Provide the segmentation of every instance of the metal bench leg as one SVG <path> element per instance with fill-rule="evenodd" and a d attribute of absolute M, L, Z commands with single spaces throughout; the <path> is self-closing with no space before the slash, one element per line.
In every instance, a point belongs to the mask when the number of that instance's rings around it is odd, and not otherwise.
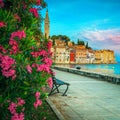
<path fill-rule="evenodd" d="M 54 84 L 49 94 L 49 96 L 55 93 L 54 92 L 56 89 L 58 94 L 59 93 L 59 89 L 57 88 L 61 85 L 58 85 Z"/>
<path fill-rule="evenodd" d="M 67 96 L 66 93 L 68 91 L 69 85 L 67 85 L 67 87 L 65 91 L 62 96 Z"/>

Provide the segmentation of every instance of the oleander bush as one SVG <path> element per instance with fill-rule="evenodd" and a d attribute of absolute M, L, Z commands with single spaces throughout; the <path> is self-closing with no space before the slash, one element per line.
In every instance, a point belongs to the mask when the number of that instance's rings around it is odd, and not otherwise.
<path fill-rule="evenodd" d="M 40 14 L 41 10 L 47 6 L 44 0 L 0 0 L 0 119 L 3 120 L 42 120 L 46 118 L 44 111 L 40 111 L 40 107 L 43 107 L 42 103 L 48 95 L 44 90 L 47 85 L 51 88 L 52 86 L 52 82 L 50 68 L 52 64 L 51 55 L 52 55 L 50 50 L 52 45 L 50 41 L 43 37 L 41 31 L 41 27 L 42 17 Z M 36 111 L 39 109 L 39 112 Z"/>

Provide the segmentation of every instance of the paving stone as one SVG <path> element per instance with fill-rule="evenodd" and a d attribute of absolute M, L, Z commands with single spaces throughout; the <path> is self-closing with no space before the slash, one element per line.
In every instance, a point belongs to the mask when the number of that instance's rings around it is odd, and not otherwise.
<path fill-rule="evenodd" d="M 56 73 L 56 77 L 60 79 L 69 83 L 70 83 L 70 86 L 66 96 L 63 97 L 61 93 L 53 95 L 52 95 L 48 98 L 55 107 L 58 110 L 64 120 L 116 120 L 120 120 L 120 94 L 119 96 L 120 90 L 120 85 L 118 85 L 95 79 L 78 75 L 61 71 L 55 70 L 54 70 Z M 64 90 L 64 87 L 63 87 L 59 90 L 62 91 Z M 62 120 L 63 120 L 63 119 L 59 119 Z"/>

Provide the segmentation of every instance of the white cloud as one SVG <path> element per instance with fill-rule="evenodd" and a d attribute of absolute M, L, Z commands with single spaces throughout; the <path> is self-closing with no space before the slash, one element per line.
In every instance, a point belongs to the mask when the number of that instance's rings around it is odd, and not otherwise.
<path fill-rule="evenodd" d="M 114 51 L 118 53 L 120 50 L 120 29 L 110 29 L 104 30 L 96 29 L 92 30 L 88 29 L 84 29 L 86 30 L 81 31 L 74 36 L 74 38 L 79 39 L 77 38 L 82 39 L 89 42 L 89 44 L 92 48 L 103 49 L 107 49 L 116 50 Z"/>
<path fill-rule="evenodd" d="M 97 42 L 101 41 L 100 42 L 110 41 L 114 43 L 115 43 L 119 44 L 118 43 L 120 44 L 120 29 L 115 29 L 101 30 L 96 30 L 98 29 L 92 30 L 86 30 L 88 29 L 85 30 L 80 32 L 76 34 L 76 37 L 79 37 L 77 38 L 81 37 L 86 39 L 90 41 L 99 41 Z"/>

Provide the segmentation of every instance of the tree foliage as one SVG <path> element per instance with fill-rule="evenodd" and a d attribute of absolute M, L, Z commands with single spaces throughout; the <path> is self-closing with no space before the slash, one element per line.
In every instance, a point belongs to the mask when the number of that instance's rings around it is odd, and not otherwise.
<path fill-rule="evenodd" d="M 77 43 L 79 45 L 85 45 L 85 44 L 83 40 L 79 40 L 78 38 Z"/>
<path fill-rule="evenodd" d="M 67 43 L 71 40 L 70 39 L 68 36 L 64 35 L 54 35 L 50 38 L 53 40 L 59 39 Z"/>

